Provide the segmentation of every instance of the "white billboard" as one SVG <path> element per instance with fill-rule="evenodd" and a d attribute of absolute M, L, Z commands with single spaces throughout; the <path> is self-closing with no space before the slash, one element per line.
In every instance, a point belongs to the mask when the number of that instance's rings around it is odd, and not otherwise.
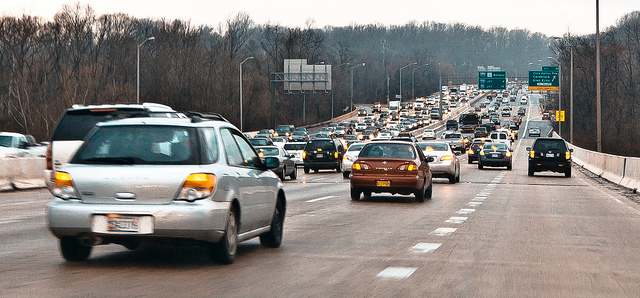
<path fill-rule="evenodd" d="M 283 75 L 284 83 L 284 90 L 290 92 L 301 91 L 330 91 L 332 87 L 331 80 L 331 65 L 320 64 L 308 65 L 307 63 L 307 59 L 284 59 L 284 71 Z"/>

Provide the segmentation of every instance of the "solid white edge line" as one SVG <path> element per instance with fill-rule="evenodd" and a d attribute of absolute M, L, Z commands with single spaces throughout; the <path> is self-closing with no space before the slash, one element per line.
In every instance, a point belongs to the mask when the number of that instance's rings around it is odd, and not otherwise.
<path fill-rule="evenodd" d="M 334 198 L 337 196 L 325 196 L 327 197 L 323 197 L 310 200 L 306 201 L 307 203 L 311 203 L 324 200 Z"/>

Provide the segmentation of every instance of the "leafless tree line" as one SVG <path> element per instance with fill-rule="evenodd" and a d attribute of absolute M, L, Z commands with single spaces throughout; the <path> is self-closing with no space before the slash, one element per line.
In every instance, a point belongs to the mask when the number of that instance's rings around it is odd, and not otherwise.
<path fill-rule="evenodd" d="M 415 77 L 415 96 L 425 96 L 438 90 L 439 76 L 444 78 L 443 83 L 475 82 L 477 65 L 501 66 L 511 74 L 525 76 L 529 62 L 549 55 L 549 37 L 524 30 L 509 30 L 499 27 L 487 29 L 462 24 L 412 23 L 400 26 L 365 25 L 317 28 L 310 21 L 305 28 L 290 28 L 275 24 L 256 25 L 247 14 L 242 13 L 216 26 L 194 26 L 185 21 L 139 19 L 123 14 L 96 15 L 90 6 L 66 5 L 49 21 L 26 15 L 20 17 L 6 16 L 0 17 L 0 130 L 33 134 L 39 140 L 47 139 L 61 113 L 73 104 L 89 104 L 122 102 L 133 103 L 136 98 L 136 52 L 139 44 L 149 37 L 156 38 L 140 47 L 140 101 L 162 103 L 182 111 L 191 110 L 221 113 L 239 127 L 239 63 L 248 56 L 256 57 L 244 64 L 243 114 L 245 130 L 256 130 L 271 126 L 271 89 L 270 73 L 283 72 L 283 59 L 307 59 L 310 64 L 322 62 L 333 65 L 334 115 L 341 115 L 350 102 L 350 67 L 365 61 L 366 67 L 354 69 L 354 103 L 384 102 L 400 93 L 399 68 L 413 62 L 429 65 L 414 72 L 410 67 L 403 72 L 402 98 L 411 98 L 412 77 Z M 281 85 L 276 85 L 276 124 L 302 125 L 302 94 L 285 93 Z M 329 120 L 332 93 L 319 92 L 306 95 L 306 124 Z"/>
<path fill-rule="evenodd" d="M 626 15 L 619 20 L 616 25 L 601 33 L 601 91 L 602 113 L 602 152 L 618 155 L 631 156 L 640 156 L 640 10 Z M 563 138 L 569 139 L 570 125 L 570 70 L 571 48 L 573 48 L 574 69 L 573 73 L 574 115 L 574 144 L 595 151 L 597 146 L 596 121 L 596 65 L 595 34 L 587 36 L 565 36 L 555 44 L 553 49 L 557 54 L 562 65 L 563 79 L 563 92 L 562 109 L 568 112 L 562 131 Z"/>

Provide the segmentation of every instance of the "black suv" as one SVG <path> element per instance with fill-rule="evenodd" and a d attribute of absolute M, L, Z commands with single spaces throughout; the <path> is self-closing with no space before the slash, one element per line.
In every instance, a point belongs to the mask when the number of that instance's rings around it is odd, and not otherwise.
<path fill-rule="evenodd" d="M 320 169 L 335 169 L 337 173 L 342 171 L 342 159 L 345 152 L 345 149 L 340 140 L 327 138 L 319 138 L 317 139 L 309 140 L 306 145 L 302 154 L 304 166 L 304 172 L 308 174 L 311 168 L 316 172 Z"/>
<path fill-rule="evenodd" d="M 569 149 L 565 140 L 561 138 L 537 138 L 534 142 L 533 147 L 527 147 L 527 151 L 529 151 L 528 164 L 528 176 L 533 176 L 536 172 L 547 171 L 551 171 L 559 173 L 564 173 L 567 178 L 571 177 L 571 153 L 574 149 Z"/>

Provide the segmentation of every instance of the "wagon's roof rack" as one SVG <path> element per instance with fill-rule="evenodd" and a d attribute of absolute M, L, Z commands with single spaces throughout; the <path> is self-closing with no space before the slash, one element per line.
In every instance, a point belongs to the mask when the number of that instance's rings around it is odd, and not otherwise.
<path fill-rule="evenodd" d="M 205 113 L 189 111 L 188 112 L 184 112 L 185 115 L 191 118 L 191 122 L 196 123 L 205 120 L 223 121 L 228 123 L 230 122 L 221 115 L 217 113 Z"/>

